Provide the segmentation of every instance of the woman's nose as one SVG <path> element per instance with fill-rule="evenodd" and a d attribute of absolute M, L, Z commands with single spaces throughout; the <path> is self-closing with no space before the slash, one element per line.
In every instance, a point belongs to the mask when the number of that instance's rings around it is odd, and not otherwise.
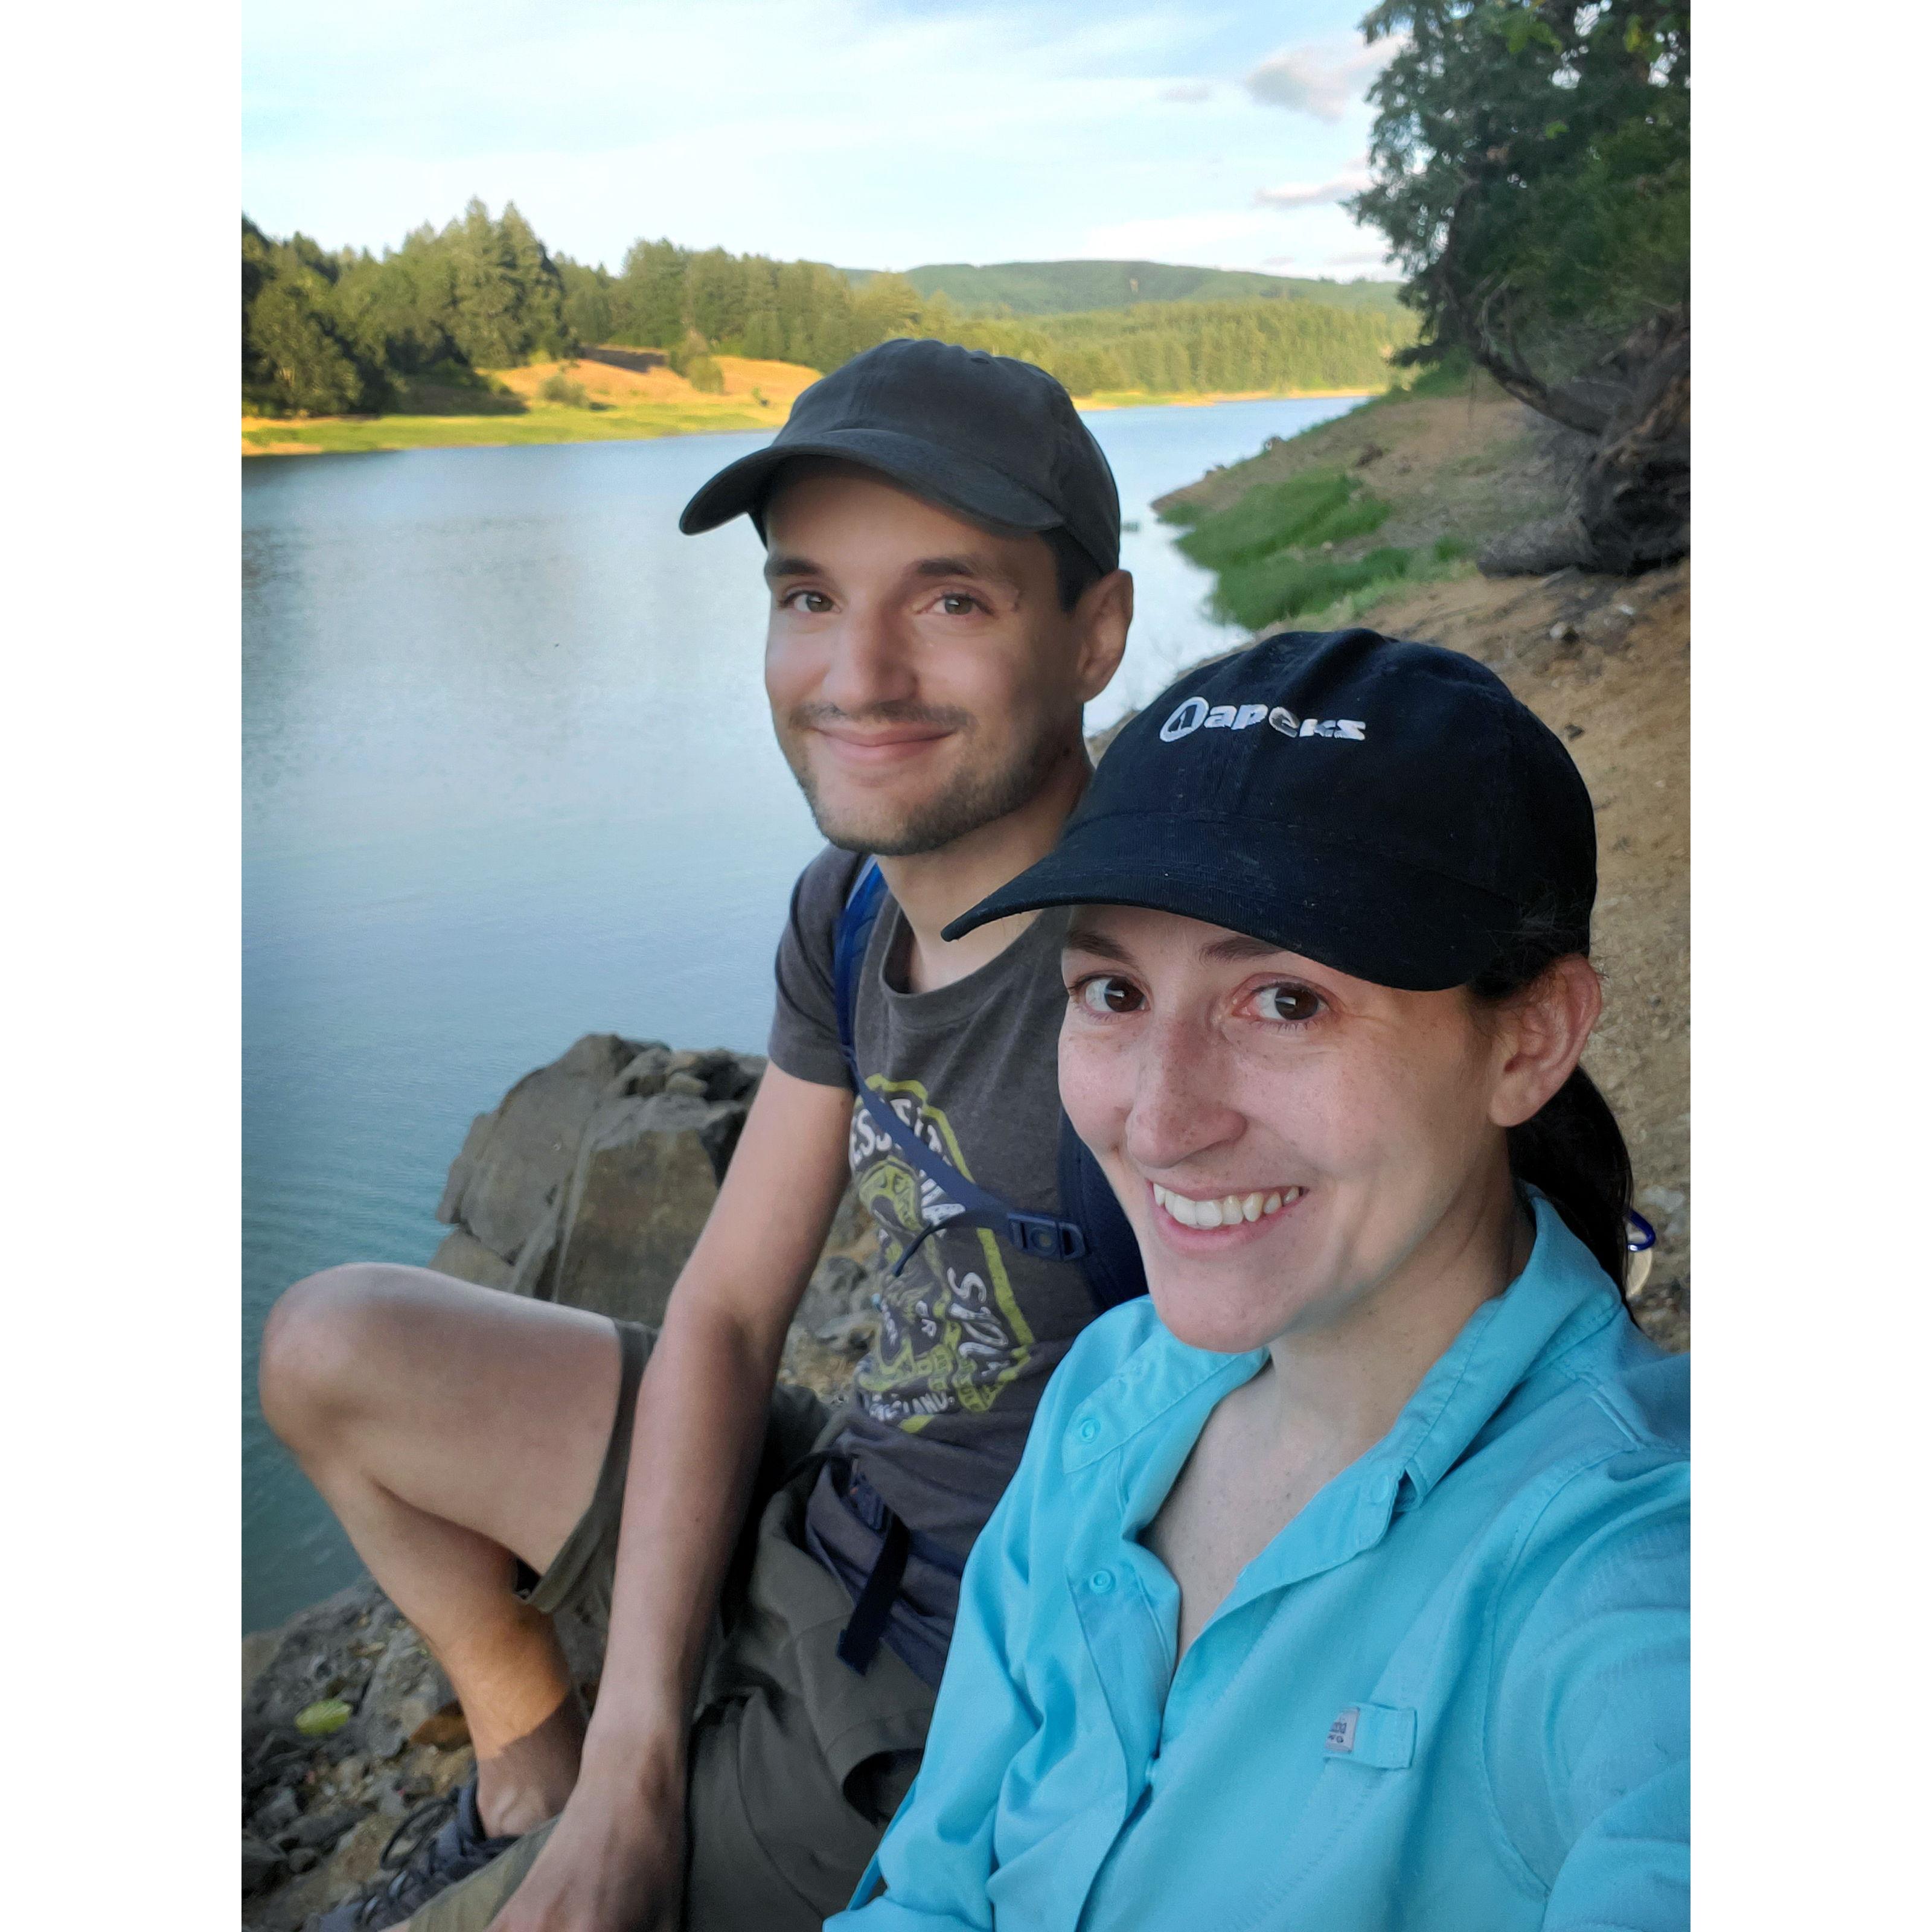
<path fill-rule="evenodd" d="M 1131 1100 L 1123 1133 L 1123 1148 L 1137 1167 L 1147 1172 L 1174 1172 L 1192 1159 L 1238 1139 L 1245 1126 L 1244 1117 L 1224 1098 L 1228 1086 L 1217 1042 L 1209 1030 L 1172 1023 L 1148 1029 L 1134 1067 Z"/>

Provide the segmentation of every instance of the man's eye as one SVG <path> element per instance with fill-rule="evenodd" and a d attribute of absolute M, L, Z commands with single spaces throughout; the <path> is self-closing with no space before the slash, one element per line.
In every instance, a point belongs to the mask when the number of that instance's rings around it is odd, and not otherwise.
<path fill-rule="evenodd" d="M 1086 1010 L 1096 1016 L 1117 1015 L 1138 1010 L 1144 1003 L 1140 992 L 1132 983 L 1117 976 L 1098 975 L 1082 981 L 1075 989 L 1074 997 Z"/>
<path fill-rule="evenodd" d="M 1262 988 L 1254 996 L 1256 1007 L 1262 1018 L 1286 1023 L 1305 1022 L 1311 1019 L 1323 1008 L 1320 997 L 1307 987 L 1290 982 L 1280 982 Z"/>
<path fill-rule="evenodd" d="M 970 614 L 982 608 L 978 601 L 966 593 L 944 593 L 939 601 L 944 614 L 949 615 L 964 615 Z"/>
<path fill-rule="evenodd" d="M 802 589 L 788 592 L 780 601 L 783 608 L 802 610 L 810 614 L 824 614 L 832 608 L 831 599 L 824 593 L 814 590 Z"/>

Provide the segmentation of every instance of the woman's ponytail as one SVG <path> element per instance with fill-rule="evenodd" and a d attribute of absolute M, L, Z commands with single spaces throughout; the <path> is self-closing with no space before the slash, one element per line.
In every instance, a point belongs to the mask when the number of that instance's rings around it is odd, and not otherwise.
<path fill-rule="evenodd" d="M 1579 1066 L 1540 1112 L 1507 1132 L 1512 1176 L 1541 1190 L 1621 1291 L 1625 1283 L 1633 1173 L 1627 1148 L 1612 1109 L 1588 1074 Z M 1496 1004 L 1531 986 L 1555 961 L 1576 950 L 1547 920 L 1532 916 L 1515 934 L 1502 958 L 1470 989 L 1480 1001 Z"/>

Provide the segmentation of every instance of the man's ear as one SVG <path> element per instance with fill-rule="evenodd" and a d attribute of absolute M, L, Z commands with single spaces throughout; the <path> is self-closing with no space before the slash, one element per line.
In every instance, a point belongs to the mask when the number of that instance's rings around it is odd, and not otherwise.
<path fill-rule="evenodd" d="M 1072 613 L 1078 640 L 1076 677 L 1082 704 L 1097 697 L 1111 680 L 1121 662 L 1133 614 L 1133 582 L 1130 573 L 1118 568 L 1089 585 Z"/>
<path fill-rule="evenodd" d="M 1603 1007 L 1600 982 L 1593 966 L 1580 954 L 1555 961 L 1538 980 L 1510 1002 L 1497 1034 L 1504 1055 L 1491 1099 L 1490 1118 L 1506 1130 L 1530 1119 L 1557 1093 L 1574 1071 Z"/>

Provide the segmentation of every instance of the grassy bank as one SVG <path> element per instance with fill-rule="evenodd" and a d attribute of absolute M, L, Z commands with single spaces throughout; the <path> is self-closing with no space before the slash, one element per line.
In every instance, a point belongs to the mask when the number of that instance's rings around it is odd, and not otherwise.
<path fill-rule="evenodd" d="M 712 432 L 775 428 L 787 420 L 793 400 L 818 374 L 800 364 L 719 356 L 723 390 L 706 393 L 667 368 L 637 372 L 593 362 L 544 363 L 487 374 L 472 390 L 434 389 L 405 397 L 398 412 L 377 416 L 292 418 L 243 417 L 242 451 L 244 456 L 632 440 Z M 1367 389 L 1292 389 L 1193 393 L 1118 391 L 1076 399 L 1082 409 L 1104 410 L 1159 405 L 1187 406 L 1274 396 L 1310 397 L 1366 395 Z"/>
<path fill-rule="evenodd" d="M 1289 620 L 1314 628 L 1352 622 L 1396 592 L 1472 573 L 1474 554 L 1491 535 L 1556 508 L 1562 493 L 1522 410 L 1492 386 L 1460 371 L 1436 375 L 1377 398 L 1346 416 L 1264 450 L 1158 501 L 1162 519 L 1184 527 L 1179 547 L 1216 577 L 1213 601 L 1221 614 L 1251 630 Z"/>

